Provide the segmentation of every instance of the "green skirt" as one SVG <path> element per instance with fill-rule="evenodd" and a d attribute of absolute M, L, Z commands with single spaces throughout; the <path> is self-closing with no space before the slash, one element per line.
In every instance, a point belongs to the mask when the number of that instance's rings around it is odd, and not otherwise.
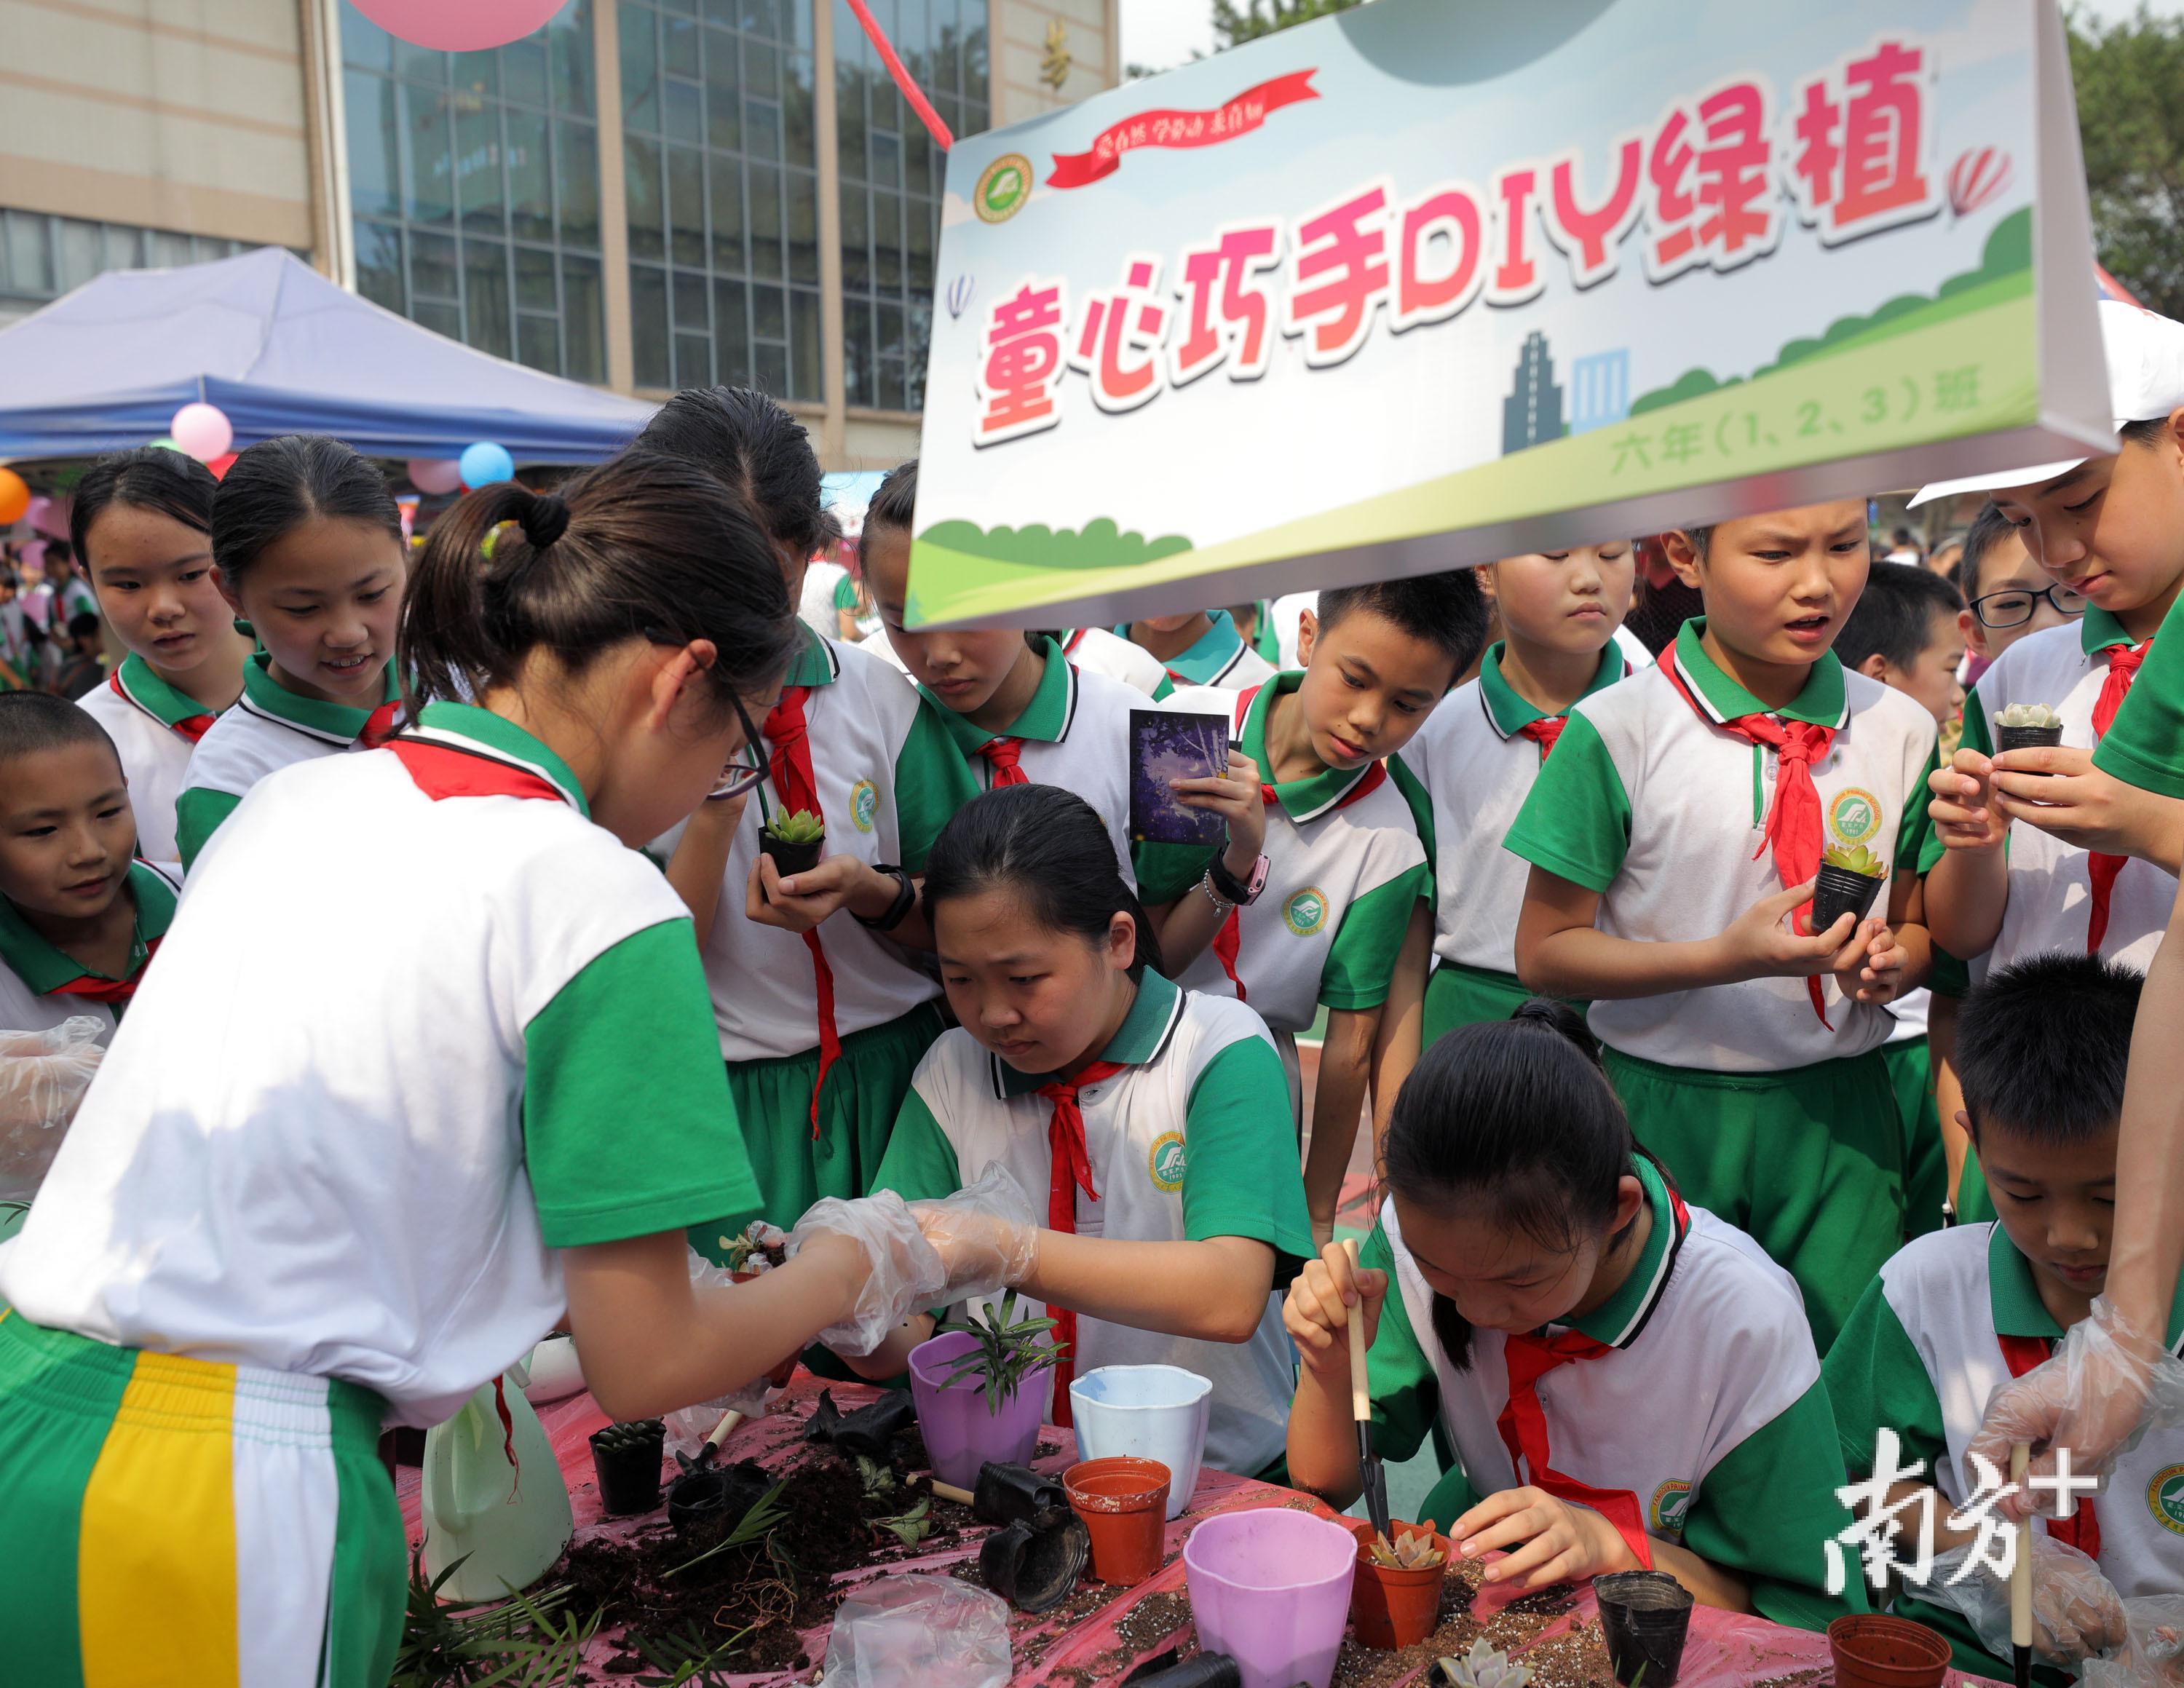
<path fill-rule="evenodd" d="M 1907 1229 L 1914 1238 L 1942 1228 L 1942 1207 L 1947 1195 L 1947 1167 L 1936 1103 L 1929 1040 L 1923 1037 L 1886 1045 L 1881 1051 L 1896 1097 L 1898 1118 L 1904 1137 Z"/>
<path fill-rule="evenodd" d="M 1422 1049 L 1431 1045 L 1449 1031 L 1461 1026 L 1507 1019 L 1534 994 L 1514 975 L 1444 961 L 1436 966 L 1428 982 L 1423 1007 Z"/>
<path fill-rule="evenodd" d="M 759 1212 L 733 1215 L 688 1230 L 693 1247 L 718 1265 L 727 1240 L 755 1217 L 788 1229 L 817 1200 L 830 1196 L 850 1200 L 868 1194 L 917 1065 L 945 1025 L 939 1004 L 933 1001 L 889 1022 L 845 1037 L 821 1096 L 817 1131 L 814 1131 L 810 1106 L 820 1063 L 816 1048 L 793 1056 L 727 1064 L 727 1073 L 735 1112 L 764 1203 Z"/>
<path fill-rule="evenodd" d="M 1798 1282 L 1819 1351 L 1825 1355 L 1868 1284 L 1904 1240 L 1903 1137 L 1887 1067 L 1879 1050 L 1782 1072 L 1735 1074 L 1669 1067 L 1604 1050 L 1608 1072 L 1625 1106 L 1635 1137 L 1668 1167 L 1686 1200 L 1747 1232 Z"/>

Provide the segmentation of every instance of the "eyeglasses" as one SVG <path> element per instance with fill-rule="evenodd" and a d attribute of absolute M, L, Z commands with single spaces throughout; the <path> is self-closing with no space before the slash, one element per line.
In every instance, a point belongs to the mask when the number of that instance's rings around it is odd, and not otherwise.
<path fill-rule="evenodd" d="M 707 795 L 707 801 L 725 800 L 747 793 L 764 782 L 769 772 L 760 750 L 761 736 L 738 697 L 731 699 L 746 738 L 743 755 L 724 765 L 722 779 Z"/>
<path fill-rule="evenodd" d="M 2058 584 L 2037 592 L 2014 589 L 1991 593 L 1973 600 L 1970 607 L 1981 623 L 1990 629 L 2003 629 L 2025 624 L 2036 615 L 2040 600 L 2044 599 L 2060 615 L 2067 618 L 2082 617 L 2086 607 L 2086 598 Z"/>

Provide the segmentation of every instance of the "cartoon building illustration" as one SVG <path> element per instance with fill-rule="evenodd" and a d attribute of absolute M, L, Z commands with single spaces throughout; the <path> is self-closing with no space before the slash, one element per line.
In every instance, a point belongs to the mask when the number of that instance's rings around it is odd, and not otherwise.
<path fill-rule="evenodd" d="M 1504 404 L 1503 454 L 1507 454 L 1563 436 L 1565 432 L 1563 390 L 1555 382 L 1552 363 L 1545 334 L 1535 330 L 1526 337 L 1514 373 L 1513 391 Z"/>
<path fill-rule="evenodd" d="M 1630 403 L 1629 352 L 1620 348 L 1573 359 L 1570 368 L 1572 404 L 1568 427 L 1570 434 L 1580 434 L 1621 421 L 1628 416 Z"/>

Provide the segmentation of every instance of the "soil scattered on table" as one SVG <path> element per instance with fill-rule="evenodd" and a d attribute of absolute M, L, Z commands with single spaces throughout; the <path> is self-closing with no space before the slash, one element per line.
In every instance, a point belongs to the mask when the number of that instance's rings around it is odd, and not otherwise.
<path fill-rule="evenodd" d="M 1393 1688 L 1396 1684 L 1423 1683 L 1425 1672 L 1437 1657 L 1463 1656 L 1480 1636 L 1533 1669 L 1532 1688 L 1615 1688 L 1613 1674 L 1597 1622 L 1589 1622 L 1541 1644 L 1540 1635 L 1576 1607 L 1577 1595 L 1567 1588 L 1549 1589 L 1513 1601 L 1483 1625 L 1470 1611 L 1481 1584 L 1483 1568 L 1474 1562 L 1457 1562 L 1446 1579 L 1436 1630 L 1418 1644 L 1396 1651 L 1369 1649 L 1346 1635 L 1332 1677 L 1333 1688 Z"/>

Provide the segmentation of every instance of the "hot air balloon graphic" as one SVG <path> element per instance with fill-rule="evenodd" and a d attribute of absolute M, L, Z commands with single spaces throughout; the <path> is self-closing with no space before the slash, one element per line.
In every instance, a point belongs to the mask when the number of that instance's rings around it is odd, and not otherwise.
<path fill-rule="evenodd" d="M 975 290 L 975 277 L 961 274 L 950 283 L 944 298 L 952 319 L 959 320 L 970 303 Z"/>
<path fill-rule="evenodd" d="M 1969 150 L 1960 155 L 1950 170 L 1947 180 L 1949 202 L 1953 214 L 1961 218 L 1989 203 L 2008 186 L 2012 176 L 2010 156 L 1991 147 Z"/>

